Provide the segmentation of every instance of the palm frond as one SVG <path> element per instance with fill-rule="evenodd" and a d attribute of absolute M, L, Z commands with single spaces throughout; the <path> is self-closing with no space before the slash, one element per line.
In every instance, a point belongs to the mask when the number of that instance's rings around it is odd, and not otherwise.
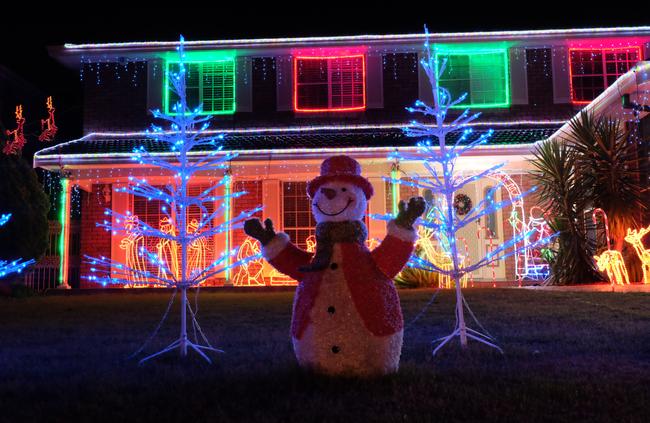
<path fill-rule="evenodd" d="M 576 170 L 580 178 L 580 182 L 587 190 L 585 196 L 589 201 L 592 208 L 601 207 L 609 217 L 611 236 L 621 245 L 627 228 L 638 226 L 641 214 L 647 207 L 642 197 L 644 188 L 640 182 L 639 161 L 636 145 L 630 141 L 630 131 L 626 129 L 622 121 L 605 117 L 594 117 L 592 113 L 582 112 L 570 122 L 571 131 L 565 140 L 576 152 Z"/>
<path fill-rule="evenodd" d="M 549 140 L 538 145 L 533 153 L 534 158 L 531 162 L 534 168 L 532 175 L 538 187 L 537 195 L 540 203 L 553 218 L 548 223 L 552 230 L 560 234 L 550 247 L 554 258 L 551 264 L 551 283 L 556 284 L 588 283 L 601 279 L 592 259 L 592 254 L 595 247 L 594 242 L 585 235 L 588 225 L 583 212 L 587 203 L 587 188 L 578 179 L 577 156 L 576 150 L 570 145 L 558 140 Z"/>

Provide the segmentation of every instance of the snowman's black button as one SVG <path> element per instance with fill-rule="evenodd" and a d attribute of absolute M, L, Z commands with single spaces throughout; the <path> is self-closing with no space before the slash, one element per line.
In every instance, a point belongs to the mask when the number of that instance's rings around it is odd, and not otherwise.
<path fill-rule="evenodd" d="M 335 313 L 335 307 L 333 306 L 329 306 L 327 309 L 328 313 L 333 314 Z"/>
<path fill-rule="evenodd" d="M 331 349 L 334 354 L 336 354 L 340 352 L 340 347 L 335 345 L 331 347 Z"/>
<path fill-rule="evenodd" d="M 338 264 L 336 263 L 331 263 L 330 265 L 330 269 L 335 270 L 338 268 Z"/>

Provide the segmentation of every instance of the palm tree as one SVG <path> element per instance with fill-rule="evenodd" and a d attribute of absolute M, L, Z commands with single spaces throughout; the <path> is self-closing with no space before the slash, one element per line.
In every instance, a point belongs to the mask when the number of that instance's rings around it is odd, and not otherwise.
<path fill-rule="evenodd" d="M 642 213 L 647 208 L 642 199 L 643 188 L 640 184 L 639 163 L 636 146 L 629 141 L 629 132 L 620 120 L 603 117 L 596 118 L 593 114 L 584 111 L 570 121 L 570 132 L 564 141 L 570 144 L 576 152 L 576 169 L 580 177 L 580 184 L 584 185 L 590 208 L 602 208 L 609 218 L 609 229 L 617 250 L 621 251 L 624 245 L 624 238 L 627 228 L 638 227 Z"/>
<path fill-rule="evenodd" d="M 585 221 L 583 212 L 588 201 L 586 195 L 586 185 L 577 179 L 577 152 L 573 147 L 559 140 L 550 140 L 538 145 L 533 153 L 534 158 L 531 162 L 535 169 L 531 174 L 539 187 L 537 194 L 541 203 L 546 207 L 552 217 L 549 226 L 560 234 L 552 245 L 551 284 L 589 283 L 602 279 L 596 268 L 592 256 L 595 244 L 586 235 L 585 227 L 588 222 Z"/>

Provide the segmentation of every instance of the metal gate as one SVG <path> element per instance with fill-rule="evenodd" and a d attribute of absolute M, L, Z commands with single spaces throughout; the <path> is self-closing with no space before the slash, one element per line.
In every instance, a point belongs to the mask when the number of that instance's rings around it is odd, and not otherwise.
<path fill-rule="evenodd" d="M 59 283 L 60 263 L 60 258 L 58 250 L 59 240 L 61 232 L 61 227 L 59 221 L 49 221 L 49 241 L 47 249 L 44 256 L 35 264 L 26 270 L 24 276 L 24 284 L 37 292 L 40 292 L 57 287 Z M 79 287 L 79 266 L 80 226 L 78 221 L 71 221 L 70 226 L 70 234 L 69 282 L 72 287 Z"/>

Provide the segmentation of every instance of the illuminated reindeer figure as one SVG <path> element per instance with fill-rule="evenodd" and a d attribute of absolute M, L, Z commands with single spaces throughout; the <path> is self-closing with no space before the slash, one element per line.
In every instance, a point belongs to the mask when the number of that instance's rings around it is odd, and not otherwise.
<path fill-rule="evenodd" d="M 435 233 L 434 229 L 419 226 L 417 230 L 418 234 L 418 239 L 415 243 L 416 247 L 420 247 L 424 256 L 428 260 L 444 270 L 452 270 L 453 263 L 449 254 L 442 249 L 437 248 L 434 241 Z M 451 276 L 439 273 L 439 287 L 449 289 L 454 286 Z M 461 264 L 462 268 L 465 259 L 469 256 L 469 250 L 466 240 L 459 236 L 456 241 L 462 241 L 465 246 L 466 256 Z M 461 287 L 466 288 L 470 275 L 466 273 L 461 277 Z"/>
<path fill-rule="evenodd" d="M 52 97 L 48 96 L 46 101 L 46 105 L 48 112 L 48 119 L 41 119 L 41 133 L 38 138 L 39 141 L 44 142 L 48 142 L 53 140 L 58 130 L 58 128 L 55 123 L 54 113 L 55 109 L 53 106 Z"/>
<path fill-rule="evenodd" d="M 23 105 L 18 105 L 15 110 L 16 122 L 16 129 L 12 130 L 6 130 L 6 135 L 8 136 L 8 140 L 7 144 L 3 147 L 3 153 L 8 155 L 15 154 L 20 154 L 26 142 L 24 134 L 24 127 L 25 119 L 23 116 Z"/>
<path fill-rule="evenodd" d="M 607 214 L 601 208 L 595 208 L 592 214 L 592 219 L 595 225 L 597 225 L 597 212 L 602 215 L 605 228 L 606 239 L 607 245 L 607 249 L 600 254 L 594 256 L 598 270 L 602 272 L 605 271 L 612 285 L 616 284 L 620 285 L 629 284 L 629 278 L 625 263 L 621 254 L 619 251 L 610 249 L 610 238 Z"/>
<path fill-rule="evenodd" d="M 645 248 L 641 240 L 646 234 L 650 232 L 650 224 L 648 227 L 637 230 L 628 229 L 627 234 L 624 239 L 629 243 L 632 244 L 642 264 L 643 274 L 643 280 L 644 284 L 650 283 L 650 249 Z"/>
<path fill-rule="evenodd" d="M 620 285 L 629 284 L 629 278 L 625 264 L 619 251 L 615 250 L 606 250 L 599 255 L 594 256 L 598 270 L 601 271 L 605 271 L 612 285 L 616 284 Z"/>
<path fill-rule="evenodd" d="M 611 284 L 624 285 L 630 283 L 630 278 L 627 273 L 627 268 L 620 251 L 610 249 L 609 226 L 609 222 L 607 219 L 607 215 L 602 208 L 595 209 L 591 215 L 594 225 L 598 225 L 598 219 L 596 216 L 599 212 L 603 218 L 603 223 L 605 226 L 605 237 L 607 241 L 607 249 L 599 255 L 595 255 L 596 265 L 601 272 L 605 272 Z"/>

